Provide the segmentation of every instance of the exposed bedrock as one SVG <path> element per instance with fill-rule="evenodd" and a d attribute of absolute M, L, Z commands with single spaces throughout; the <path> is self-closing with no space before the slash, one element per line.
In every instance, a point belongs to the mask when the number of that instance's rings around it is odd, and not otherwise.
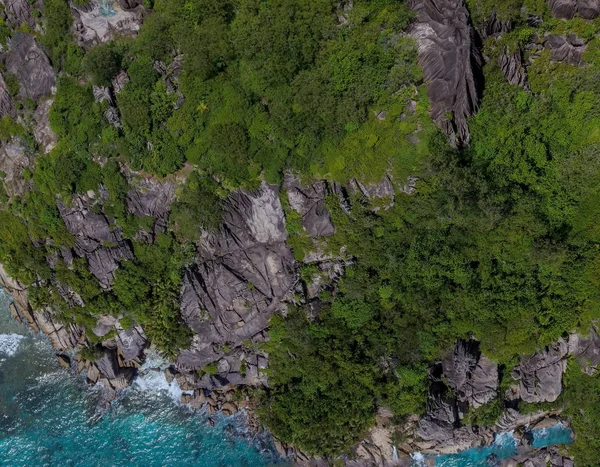
<path fill-rule="evenodd" d="M 479 343 L 473 340 L 467 341 L 459 340 L 451 354 L 442 362 L 443 374 L 448 384 L 455 392 L 458 401 L 463 402 L 474 408 L 480 407 L 495 398 L 499 380 L 497 364 L 484 357 L 479 350 Z"/>
<path fill-rule="evenodd" d="M 302 224 L 304 228 L 311 237 L 329 236 L 335 234 L 335 229 L 332 223 L 330 213 L 326 205 L 326 198 L 329 193 L 327 182 L 323 181 L 319 181 L 315 182 L 310 185 L 303 185 L 298 178 L 290 174 L 286 174 L 284 183 L 284 187 L 287 191 L 288 200 L 290 207 L 300 214 L 302 218 Z"/>
<path fill-rule="evenodd" d="M 483 58 L 479 47 L 477 34 L 470 22 L 468 12 L 462 0 L 410 0 L 409 5 L 417 13 L 417 20 L 411 28 L 410 33 L 418 41 L 418 60 L 423 70 L 428 89 L 432 117 L 456 146 L 467 145 L 470 137 L 467 120 L 477 109 L 483 86 L 483 76 L 482 72 Z"/>
<path fill-rule="evenodd" d="M 521 358 L 519 365 L 515 367 L 512 373 L 512 377 L 518 382 L 518 386 L 512 389 L 513 395 L 522 399 L 523 401 L 532 403 L 545 402 L 552 402 L 556 400 L 560 394 L 562 389 L 562 376 L 566 369 L 567 362 L 566 358 L 569 353 L 570 347 L 568 343 L 565 339 L 561 339 L 556 343 L 550 345 L 530 356 L 525 356 Z"/>
<path fill-rule="evenodd" d="M 510 52 L 506 46 L 499 58 L 499 65 L 501 70 L 509 83 L 515 85 L 527 88 L 527 75 L 523 60 L 523 56 L 520 49 L 515 50 L 514 52 Z"/>
<path fill-rule="evenodd" d="M 574 66 L 580 66 L 584 64 L 583 55 L 587 48 L 585 41 L 574 34 L 571 33 L 566 36 L 556 35 L 549 35 L 544 38 L 543 44 L 545 48 L 550 50 L 551 56 L 550 55 L 551 60 L 561 62 L 567 63 Z"/>
<path fill-rule="evenodd" d="M 40 2 L 31 2 L 28 0 L 0 0 L 0 1 L 4 6 L 4 11 L 9 22 L 15 26 L 20 26 L 24 24 L 34 27 L 35 25 L 35 19 L 33 15 L 33 9 L 40 6 L 35 4 Z"/>
<path fill-rule="evenodd" d="M 588 337 L 581 336 L 577 334 L 570 335 L 569 345 L 573 352 L 576 360 L 581 367 L 583 372 L 591 376 L 596 375 L 600 361 L 600 337 L 599 337 L 595 327 L 592 327 Z"/>
<path fill-rule="evenodd" d="M 276 187 L 265 184 L 258 190 L 253 192 L 241 191 L 231 195 L 224 209 L 224 221 L 222 229 L 216 233 L 202 235 L 196 263 L 185 272 L 180 311 L 184 320 L 196 334 L 190 349 L 182 351 L 177 361 L 178 368 L 193 370 L 220 359 L 226 354 L 219 346 L 226 344 L 231 348 L 241 345 L 243 341 L 252 340 L 256 342 L 264 340 L 264 333 L 272 313 L 284 309 L 283 299 L 291 290 L 296 280 L 295 264 L 290 248 L 284 243 L 287 237 L 283 212 Z"/>
<path fill-rule="evenodd" d="M 529 467 L 574 467 L 575 463 L 573 458 L 563 454 L 560 448 L 552 446 L 540 449 L 536 449 L 526 445 L 520 445 L 518 454 L 508 459 L 502 460 L 497 464 L 501 467 L 514 467 L 518 466 Z"/>
<path fill-rule="evenodd" d="M 7 115 L 13 118 L 16 116 L 16 110 L 14 106 L 13 100 L 8 90 L 4 77 L 0 73 L 0 117 Z"/>
<path fill-rule="evenodd" d="M 508 20 L 502 20 L 498 18 L 495 11 L 494 11 L 486 21 L 481 25 L 480 29 L 480 33 L 483 39 L 485 39 L 505 33 L 510 32 L 513 28 L 512 21 Z"/>
<path fill-rule="evenodd" d="M 126 199 L 127 210 L 130 215 L 154 217 L 155 227 L 155 233 L 164 231 L 166 228 L 171 205 L 175 200 L 175 192 L 176 188 L 175 184 L 169 181 L 160 181 L 148 178 L 144 178 L 137 180 L 132 180 L 130 184 L 134 187 L 128 193 Z"/>
<path fill-rule="evenodd" d="M 25 149 L 21 144 L 19 140 L 14 139 L 11 141 L 0 145 L 0 171 L 4 172 L 4 176 L 2 182 L 5 191 L 8 196 L 21 196 L 30 188 L 31 184 L 24 176 L 24 169 L 31 168 L 33 161 L 33 157 L 27 153 Z"/>
<path fill-rule="evenodd" d="M 119 262 L 123 259 L 133 259 L 133 253 L 129 242 L 122 238 L 121 229 L 116 226 L 114 222 L 102 214 L 93 211 L 86 200 L 80 196 L 73 197 L 71 208 L 61 202 L 57 203 L 62 218 L 69 232 L 75 236 L 75 252 L 78 256 L 87 258 L 90 271 L 99 281 L 101 286 L 109 287 L 119 266 Z"/>
<path fill-rule="evenodd" d="M 46 99 L 39 102 L 33 116 L 35 124 L 33 127 L 33 132 L 36 139 L 45 154 L 49 153 L 56 145 L 58 140 L 57 136 L 50 127 L 49 114 L 53 101 L 52 99 Z"/>
<path fill-rule="evenodd" d="M 419 422 L 416 432 L 416 445 L 419 449 L 440 452 L 454 452 L 480 444 L 485 444 L 493 440 L 493 430 L 489 428 L 477 428 L 460 425 L 460 421 L 468 407 L 477 408 L 495 398 L 498 385 L 498 367 L 479 352 L 479 342 L 472 340 L 468 341 L 458 340 L 453 350 L 443 361 L 432 368 L 430 372 L 431 383 L 428 396 L 427 413 Z"/>
<path fill-rule="evenodd" d="M 353 178 L 349 183 L 348 188 L 350 192 L 357 193 L 373 205 L 372 210 L 376 212 L 382 208 L 387 210 L 393 206 L 395 201 L 395 189 L 391 178 L 387 174 L 380 182 L 374 183 L 363 183 Z M 413 178 L 409 177 L 407 185 L 401 189 L 408 194 L 412 194 L 410 185 Z"/>
<path fill-rule="evenodd" d="M 34 36 L 26 33 L 17 32 L 12 38 L 10 42 L 8 54 L 6 56 L 6 67 L 7 71 L 16 75 L 20 84 L 19 98 L 30 98 L 37 101 L 43 97 L 50 96 L 56 83 L 56 76 L 48 58 L 37 43 Z"/>
<path fill-rule="evenodd" d="M 566 19 L 570 19 L 577 15 L 585 19 L 595 19 L 600 13 L 600 0 L 548 0 L 549 5 L 553 15 L 559 18 Z"/>
<path fill-rule="evenodd" d="M 72 29 L 77 41 L 79 44 L 89 46 L 98 43 L 108 42 L 113 35 L 129 35 L 136 34 L 139 30 L 143 21 L 144 13 L 143 7 L 135 0 L 123 0 L 117 5 L 112 5 L 108 6 L 102 3 L 98 0 L 93 0 L 83 5 L 76 5 L 72 4 L 72 14 L 74 19 Z"/>

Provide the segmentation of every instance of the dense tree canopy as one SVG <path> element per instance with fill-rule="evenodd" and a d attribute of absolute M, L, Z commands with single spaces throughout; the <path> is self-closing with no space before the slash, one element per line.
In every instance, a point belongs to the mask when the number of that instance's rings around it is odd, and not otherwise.
<path fill-rule="evenodd" d="M 430 120 L 426 85 L 417 62 L 417 43 L 405 33 L 414 16 L 403 0 L 354 0 L 351 10 L 336 0 L 156 0 L 137 38 L 122 38 L 83 49 L 71 40 L 71 13 L 66 0 L 44 0 L 42 43 L 59 75 L 49 119 L 59 143 L 43 156 L 32 134 L 34 107 L 19 106 L 19 119 L 0 119 L 0 141 L 20 143 L 33 162 L 24 169 L 24 193 L 0 196 L 0 259 L 12 276 L 32 287 L 31 300 L 40 306 L 52 305 L 62 320 L 93 328 L 99 314 L 118 316 L 125 325 L 142 324 L 149 339 L 171 358 L 190 344 L 191 332 L 180 320 L 179 305 L 183 269 L 192 262 L 202 232 L 220 229 L 225 200 L 235 189 L 255 189 L 264 181 L 279 185 L 288 171 L 307 183 L 317 179 L 346 186 L 353 178 L 368 184 L 388 175 L 396 184 L 395 205 L 383 208 L 357 191 L 349 193 L 349 210 L 331 193 L 326 202 L 336 230 L 333 236 L 312 242 L 282 189 L 288 239 L 305 286 L 318 269 L 301 262 L 314 249 L 346 260 L 345 274 L 318 298 L 318 312 L 309 313 L 304 301 L 294 298 L 286 315 L 272 317 L 268 343 L 270 388 L 260 391 L 259 415 L 276 436 L 312 454 L 333 455 L 348 449 L 373 425 L 378 406 L 391 409 L 397 422 L 425 410 L 428 367 L 446 354 L 457 338 L 477 338 L 486 356 L 505 366 L 574 330 L 586 331 L 600 314 L 600 114 L 598 21 L 552 19 L 545 0 L 466 0 L 473 22 L 478 28 L 493 14 L 515 26 L 511 32 L 485 39 L 485 89 L 478 113 L 469 120 L 471 146 L 454 149 Z M 83 257 L 51 266 L 46 258 L 76 244 L 60 216 L 58 205 L 70 206 L 74 196 L 93 193 L 92 210 L 107 217 L 133 252 L 133 259 L 122 259 L 110 289 L 103 290 Z M 572 449 L 584 462 L 593 462 L 598 437 L 598 378 L 589 378 L 570 365 L 563 403 L 582 439 Z M 126 207 L 127 194 L 137 179 L 143 178 L 176 184 L 175 200 L 160 233 L 151 217 L 132 214 Z M 573 31 L 586 41 L 585 67 L 556 62 L 541 45 L 546 33 L 566 34 Z M 504 50 L 519 51 L 528 61 L 528 86 L 509 85 L 497 61 Z M 56 284 L 66 284 L 83 299 L 85 306 L 67 307 Z M 503 406 L 499 398 L 488 412 L 470 415 L 472 421 L 493 419 Z M 18 80 L 3 72 L 9 94 L 18 96 Z M 414 195 L 402 188 L 409 174 L 418 178 Z M 109 87 L 108 98 L 95 100 L 94 86 Z M 10 26 L 0 22 L 0 42 L 12 33 Z M 540 45 L 538 54 L 528 53 L 530 44 Z M 530 21 L 529 14 L 539 15 L 541 23 Z M 128 76 L 116 89 L 114 79 Z"/>

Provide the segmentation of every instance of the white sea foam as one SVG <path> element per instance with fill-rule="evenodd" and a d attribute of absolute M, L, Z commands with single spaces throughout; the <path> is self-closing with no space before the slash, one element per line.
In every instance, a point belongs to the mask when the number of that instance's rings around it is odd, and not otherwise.
<path fill-rule="evenodd" d="M 142 391 L 155 392 L 153 393 L 163 392 L 167 393 L 175 402 L 180 402 L 182 394 L 190 394 L 190 391 L 182 391 L 176 379 L 175 379 L 170 383 L 166 380 L 163 370 L 150 369 L 141 372 L 139 376 L 134 379 L 134 388 Z"/>
<path fill-rule="evenodd" d="M 423 454 L 419 452 L 415 452 L 415 453 L 410 454 L 410 456 L 412 460 L 411 465 L 416 466 L 418 467 L 425 466 L 425 458 Z"/>
<path fill-rule="evenodd" d="M 21 341 L 25 336 L 17 334 L 0 334 L 0 353 L 5 354 L 10 357 L 14 355 L 17 351 Z"/>
<path fill-rule="evenodd" d="M 494 444 L 498 446 L 505 447 L 509 447 L 514 446 L 515 448 L 518 444 L 518 440 L 514 436 L 514 431 L 509 431 L 507 432 L 497 433 L 494 440 Z"/>

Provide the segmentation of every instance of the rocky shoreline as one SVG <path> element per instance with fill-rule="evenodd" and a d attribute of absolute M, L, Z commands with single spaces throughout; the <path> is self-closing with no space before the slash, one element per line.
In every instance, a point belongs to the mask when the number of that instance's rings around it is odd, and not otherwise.
<path fill-rule="evenodd" d="M 232 415 L 244 409 L 248 414 L 249 430 L 262 431 L 249 394 L 236 388 L 260 388 L 268 385 L 268 355 L 260 346 L 268 340 L 268 320 L 275 314 L 285 315 L 290 304 L 303 304 L 316 315 L 321 305 L 319 293 L 332 291 L 352 259 L 341 249 L 335 254 L 324 250 L 322 241 L 336 232 L 327 204 L 332 198 L 347 215 L 353 198 L 375 210 L 391 208 L 398 196 L 410 196 L 415 192 L 417 179 L 394 180 L 390 173 L 376 183 L 352 179 L 344 185 L 325 180 L 305 182 L 297 174 L 287 173 L 281 187 L 263 181 L 258 189 L 233 191 L 224 203 L 223 225 L 217 232 L 202 232 L 193 261 L 184 271 L 180 299 L 180 316 L 194 334 L 189 348 L 182 350 L 163 375 L 168 384 L 175 381 L 184 393 L 180 401 L 195 410 Z M 535 403 L 556 401 L 562 390 L 562 378 L 569 358 L 576 360 L 587 374 L 594 374 L 600 362 L 600 339 L 593 327 L 588 337 L 574 333 L 522 359 L 511 371 L 512 385 L 502 393 L 498 365 L 483 355 L 476 340 L 459 340 L 448 356 L 431 367 L 427 414 L 407 420 L 401 428 L 405 440 L 395 446 L 392 441 L 397 425 L 388 409 L 380 406 L 376 424 L 353 450 L 353 456 L 340 458 L 349 465 L 408 465 L 411 453 L 446 454 L 493 443 L 495 434 L 513 431 L 521 435 L 522 452 L 516 460 L 501 461 L 508 466 L 545 459 L 553 465 L 569 467 L 573 462 L 553 448 L 531 451 L 522 435 L 530 427 L 559 421 L 560 410 L 523 414 L 507 407 L 494 426 L 474 427 L 462 423 L 468 413 L 494 401 Z M 477 109 L 483 86 L 481 74 L 485 59 L 480 39 L 511 32 L 511 23 L 498 21 L 494 13 L 483 25 L 473 25 L 463 0 L 414 0 L 409 3 L 417 18 L 408 33 L 418 42 L 419 59 L 428 87 L 432 116 L 457 148 L 468 144 L 470 136 L 467 120 Z M 27 287 L 11 278 L 0 263 L 0 285 L 15 299 L 9 310 L 15 319 L 48 336 L 61 365 L 86 374 L 89 384 L 99 383 L 116 394 L 132 383 L 151 345 L 141 326 L 122 323 L 123 316 L 98 315 L 90 325 L 61 324 L 49 307 L 34 308 L 27 298 Z M 57 199 L 59 217 L 75 240 L 73 248 L 63 247 L 45 258 L 52 271 L 59 265 L 71 268 L 75 259 L 81 259 L 104 291 L 111 288 L 121 261 L 134 259 L 133 247 L 113 218 L 103 212 L 108 190 L 103 186 L 95 191 L 74 195 L 68 204 Z M 56 77 L 48 58 L 32 34 L 18 32 L 12 39 L 3 59 L 22 84 L 21 96 L 41 101 L 31 121 L 36 140 L 46 154 L 58 142 L 48 123 Z M 189 166 L 163 181 L 120 167 L 130 186 L 125 202 L 127 215 L 152 219 L 150 228 L 140 228 L 134 239 L 151 244 L 167 229 L 167 220 L 179 186 L 184 183 Z M 147 11 L 137 0 L 123 0 L 114 15 L 103 16 L 99 1 L 71 8 L 74 18 L 73 32 L 79 44 L 106 43 L 115 31 L 130 36 L 138 31 Z M 586 43 L 575 35 L 545 35 L 529 40 L 529 64 L 520 53 L 504 49 L 499 58 L 500 67 L 508 82 L 527 89 L 527 67 L 545 51 L 556 61 L 582 67 Z M 32 187 L 24 173 L 34 165 L 33 157 L 15 139 L 0 146 L 0 168 L 6 175 L 2 180 L 9 196 L 21 195 Z M 110 104 L 104 116 L 114 127 L 120 125 L 118 111 L 113 104 L 130 77 L 122 70 L 108 86 L 94 86 L 94 99 Z M 556 17 L 571 19 L 576 13 L 587 19 L 596 18 L 600 10 L 578 1 L 549 0 L 550 8 Z M 157 60 L 152 66 L 170 90 L 183 99 L 177 88 L 181 61 L 179 57 L 169 66 Z M 301 465 L 326 465 L 330 460 L 316 459 L 275 439 L 278 452 Z M 18 1 L 7 10 L 8 19 L 18 24 L 36 25 L 29 3 Z M 65 283 L 34 284 L 38 287 L 54 286 L 69 308 L 84 306 L 83 299 Z M 0 112 L 15 116 L 15 104 L 3 79 L 0 83 Z M 298 221 L 306 251 L 291 248 L 289 226 L 292 215 Z M 417 101 L 410 101 L 400 119 L 406 119 L 415 113 Z M 311 266 L 311 277 L 300 279 L 300 266 Z M 381 122 L 386 118 L 384 110 L 376 115 Z"/>

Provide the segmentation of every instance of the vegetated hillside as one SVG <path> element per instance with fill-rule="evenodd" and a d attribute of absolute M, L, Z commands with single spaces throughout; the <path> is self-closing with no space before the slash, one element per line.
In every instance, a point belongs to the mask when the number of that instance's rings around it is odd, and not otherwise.
<path fill-rule="evenodd" d="M 5 8 L 0 34 L 4 50 L 0 96 L 3 192 L 0 214 L 0 260 L 9 274 L 27 288 L 32 307 L 86 335 L 77 345 L 83 358 L 94 362 L 123 349 L 124 336 L 137 336 L 139 348 L 124 360 L 134 360 L 150 341 L 176 362 L 176 368 L 192 387 L 217 389 L 233 384 L 256 386 L 260 417 L 278 438 L 310 454 L 336 455 L 356 444 L 374 423 L 378 406 L 391 409 L 398 442 L 407 416 L 426 413 L 429 367 L 447 355 L 457 339 L 478 339 L 481 351 L 501 368 L 489 405 L 470 409 L 461 423 L 493 425 L 505 406 L 504 393 L 517 360 L 577 330 L 585 334 L 600 315 L 600 90 L 600 23 L 591 12 L 539 0 L 444 2 L 446 17 L 426 1 L 370 0 L 169 0 L 120 2 L 121 35 L 91 28 L 87 15 L 100 14 L 96 3 L 47 0 Z M 582 375 L 578 367 L 570 365 L 563 394 L 554 404 L 566 407 L 579 437 L 572 449 L 584 465 L 593 465 L 598 427 L 592 401 L 600 387 L 598 377 Z M 112 356 L 98 368 L 107 379 L 128 375 Z"/>

